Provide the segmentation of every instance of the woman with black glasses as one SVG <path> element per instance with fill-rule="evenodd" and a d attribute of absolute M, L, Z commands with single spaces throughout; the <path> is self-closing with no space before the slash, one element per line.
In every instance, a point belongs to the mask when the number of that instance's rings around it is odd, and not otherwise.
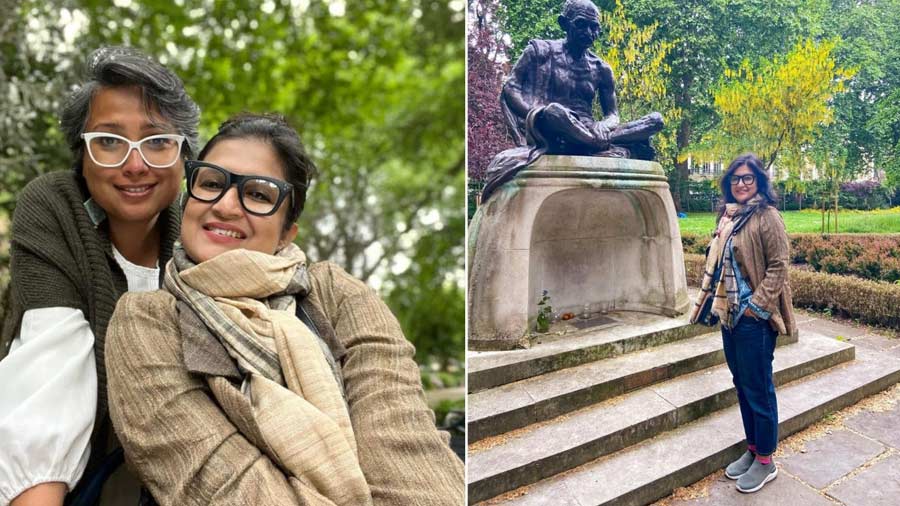
<path fill-rule="evenodd" d="M 123 296 L 110 324 L 106 350 L 109 373 L 110 412 L 128 459 L 159 504 L 461 505 L 464 501 L 463 466 L 434 426 L 433 415 L 425 403 L 412 345 L 405 339 L 395 318 L 372 290 L 330 262 L 310 263 L 293 241 L 314 167 L 296 134 L 279 116 L 243 114 L 224 123 L 195 160 L 186 162 L 188 198 L 185 203 L 180 240 L 165 271 L 163 290 Z"/>
<path fill-rule="evenodd" d="M 125 291 L 156 290 L 160 283 L 160 268 L 170 257 L 172 246 L 178 235 L 179 211 L 176 202 L 184 175 L 183 161 L 196 151 L 199 110 L 176 75 L 140 52 L 127 48 L 103 48 L 90 55 L 85 82 L 67 99 L 61 115 L 61 130 L 74 155 L 74 170 L 50 173 L 33 180 L 18 197 L 11 229 L 11 277 L 0 343 L 0 423 L 0 505 L 61 505 L 66 494 L 76 488 L 81 499 L 99 492 L 105 478 L 122 460 L 108 417 L 104 355 L 106 328 L 118 299 Z M 115 501 L 116 478 L 104 490 L 104 505 Z M 127 503 L 136 504 L 139 491 L 137 485 L 126 488 L 133 494 Z"/>
<path fill-rule="evenodd" d="M 726 468 L 725 475 L 737 481 L 737 490 L 747 493 L 755 492 L 777 476 L 777 468 L 772 460 L 778 439 L 778 415 L 772 365 L 777 335 L 797 333 L 792 307 L 791 289 L 788 283 L 789 243 L 782 218 L 775 207 L 777 198 L 760 160 L 754 154 L 746 154 L 733 160 L 720 181 L 724 204 L 720 210 L 716 230 L 707 251 L 706 269 L 701 286 L 701 293 L 692 315 L 692 321 L 720 321 L 725 355 L 737 392 L 742 421 L 748 447 L 744 454 Z"/>

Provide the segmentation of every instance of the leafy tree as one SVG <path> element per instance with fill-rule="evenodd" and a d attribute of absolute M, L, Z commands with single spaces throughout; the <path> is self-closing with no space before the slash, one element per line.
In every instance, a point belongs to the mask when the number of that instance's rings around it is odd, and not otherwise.
<path fill-rule="evenodd" d="M 833 121 L 833 111 L 830 104 L 833 97 L 844 90 L 846 81 L 855 71 L 836 67 L 832 54 L 836 42 L 826 41 L 817 44 L 809 40 L 799 42 L 786 56 L 763 59 L 756 65 L 745 59 L 738 68 L 726 70 L 724 77 L 713 91 L 715 108 L 719 118 L 718 125 L 690 150 L 690 154 L 702 161 L 728 160 L 743 152 L 752 151 L 758 154 L 769 169 L 780 156 L 779 167 L 796 174 L 808 164 L 804 150 L 814 141 L 822 126 Z"/>
<path fill-rule="evenodd" d="M 60 160 L 66 160 L 68 151 L 57 128 L 57 109 L 73 74 L 72 64 L 59 62 L 61 55 L 54 42 L 65 40 L 64 23 L 71 20 L 71 12 L 40 3 L 29 3 L 27 9 L 37 15 L 28 23 L 27 18 L 15 14 L 27 8 L 17 0 L 1 0 L 0 7 L 4 13 L 14 13 L 0 18 L 0 220 L 14 208 L 17 191 L 37 175 L 67 166 Z M 39 39 L 33 32 L 35 26 L 40 26 L 44 36 Z"/>
<path fill-rule="evenodd" d="M 615 80 L 620 116 L 626 120 L 634 119 L 653 111 L 660 111 L 664 117 L 666 128 L 654 137 L 654 144 L 658 152 L 657 156 L 664 164 L 675 157 L 677 146 L 675 140 L 676 125 L 680 122 L 682 111 L 673 102 L 667 92 L 667 76 L 671 69 L 666 60 L 675 43 L 656 40 L 655 36 L 659 26 L 656 22 L 641 28 L 626 17 L 626 12 L 621 0 L 616 0 L 614 10 L 600 12 L 601 26 L 605 27 L 606 36 L 600 41 L 601 50 L 600 55 L 611 66 Z"/>
<path fill-rule="evenodd" d="M 822 31 L 822 20 L 827 17 L 827 2 L 823 0 L 629 0 L 628 5 L 628 16 L 642 27 L 659 21 L 658 38 L 676 44 L 666 59 L 671 69 L 667 89 L 675 105 L 682 111 L 680 122 L 676 126 L 676 153 L 682 153 L 687 146 L 700 140 L 714 125 L 716 120 L 711 90 L 715 87 L 726 68 L 738 66 L 743 59 L 751 60 L 787 52 L 797 37 L 818 37 Z M 688 161 L 682 157 L 663 164 L 668 168 L 674 165 L 676 170 L 669 177 L 676 205 L 680 209 L 688 197 Z"/>
<path fill-rule="evenodd" d="M 847 149 L 847 164 L 856 174 L 873 168 L 886 170 L 893 185 L 900 182 L 900 167 L 896 158 L 898 137 L 895 133 L 900 91 L 900 0 L 880 0 L 876 2 L 859 2 L 851 0 L 832 0 L 830 14 L 826 19 L 825 34 L 830 37 L 840 37 L 841 43 L 835 48 L 835 58 L 840 65 L 858 69 L 857 75 L 847 82 L 847 92 L 834 98 L 835 122 L 825 130 L 840 129 L 840 134 L 830 137 L 842 148 Z"/>
<path fill-rule="evenodd" d="M 866 124 L 867 130 L 871 132 L 875 140 L 872 151 L 875 159 L 880 167 L 884 169 L 887 175 L 887 183 L 891 186 L 900 186 L 900 86 L 885 97 L 877 101 L 874 106 L 874 115 Z"/>
<path fill-rule="evenodd" d="M 496 25 L 498 0 L 472 0 L 469 5 L 470 25 L 468 41 L 468 173 L 470 178 L 481 181 L 484 177 L 484 173 L 494 155 L 513 145 L 507 135 L 500 105 L 500 96 L 503 77 L 503 65 L 506 58 L 506 46 Z"/>
<path fill-rule="evenodd" d="M 465 346 L 464 327 L 462 323 L 465 310 L 464 304 L 463 273 L 455 269 L 458 260 L 464 257 L 463 245 L 460 240 L 464 235 L 465 215 L 460 212 L 450 218 L 444 227 L 424 236 L 414 244 L 412 256 L 415 260 L 410 267 L 393 278 L 398 287 L 390 292 L 387 302 L 397 312 L 402 328 L 411 336 L 428 336 L 417 340 L 417 362 L 434 366 L 443 372 L 449 368 L 458 368 L 458 381 L 462 382 L 464 363 L 463 351 Z"/>
<path fill-rule="evenodd" d="M 561 38 L 565 35 L 558 24 L 557 17 L 561 14 L 563 5 L 565 0 L 500 0 L 497 13 L 499 20 L 499 26 L 503 34 L 509 40 L 507 54 L 511 62 L 516 61 L 528 42 L 533 39 L 552 39 Z"/>
<path fill-rule="evenodd" d="M 842 184 L 850 179 L 853 173 L 852 168 L 847 163 L 848 152 L 846 148 L 837 149 L 825 143 L 817 145 L 811 152 L 811 158 L 820 174 L 820 178 L 823 182 L 830 202 L 823 202 L 822 209 L 822 233 L 838 232 L 839 195 Z M 834 211 L 834 229 L 831 229 L 831 211 Z"/>

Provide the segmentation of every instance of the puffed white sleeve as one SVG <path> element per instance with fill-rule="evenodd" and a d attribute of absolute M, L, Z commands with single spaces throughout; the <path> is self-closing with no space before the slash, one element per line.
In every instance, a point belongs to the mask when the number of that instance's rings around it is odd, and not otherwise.
<path fill-rule="evenodd" d="M 19 336 L 13 341 L 10 353 L 0 364 L 0 485 L 0 506 L 6 506 L 21 493 L 38 484 L 48 482 L 65 482 L 71 490 L 81 477 L 88 460 L 90 437 L 94 424 L 97 399 L 97 376 L 93 349 L 94 336 L 81 310 L 63 307 L 30 309 L 24 313 Z"/>

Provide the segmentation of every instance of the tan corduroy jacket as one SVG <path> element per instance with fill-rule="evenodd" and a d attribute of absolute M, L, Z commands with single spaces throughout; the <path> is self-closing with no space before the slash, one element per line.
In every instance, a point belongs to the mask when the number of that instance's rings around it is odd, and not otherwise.
<path fill-rule="evenodd" d="M 797 330 L 792 305 L 792 296 L 788 276 L 788 268 L 790 264 L 789 242 L 782 217 L 774 207 L 767 206 L 754 213 L 746 224 L 735 235 L 732 243 L 735 259 L 741 272 L 749 281 L 753 294 L 751 300 L 754 304 L 771 313 L 770 324 L 779 334 L 796 334 Z"/>
<path fill-rule="evenodd" d="M 161 505 L 329 505 L 327 500 L 295 478 L 288 479 L 253 442 L 253 425 L 249 401 L 239 390 L 239 373 L 219 342 L 188 318 L 179 319 L 174 296 L 164 291 L 129 294 L 122 298 L 109 325 L 106 342 L 110 413 L 128 462 Z M 311 292 L 302 305 L 342 366 L 344 384 L 361 465 L 375 505 L 462 505 L 464 501 L 463 465 L 435 428 L 433 414 L 426 405 L 412 346 L 404 337 L 395 318 L 372 290 L 330 262 L 310 266 Z"/>

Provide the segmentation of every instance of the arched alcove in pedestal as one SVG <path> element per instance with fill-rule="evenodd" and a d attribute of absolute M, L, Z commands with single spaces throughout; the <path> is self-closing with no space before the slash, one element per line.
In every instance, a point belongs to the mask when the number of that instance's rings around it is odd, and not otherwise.
<path fill-rule="evenodd" d="M 587 304 L 596 304 L 592 312 L 610 303 L 617 310 L 643 311 L 670 316 L 682 314 L 689 306 L 680 236 L 674 207 L 662 167 L 654 162 L 611 158 L 555 156 L 545 155 L 495 192 L 477 212 L 470 225 L 468 284 L 469 348 L 474 350 L 509 349 L 520 345 L 534 324 L 542 288 L 550 291 L 553 310 L 578 312 Z"/>
<path fill-rule="evenodd" d="M 536 316 L 537 305 L 542 289 L 549 290 L 553 310 L 579 312 L 585 304 L 611 305 L 618 310 L 630 310 L 669 314 L 673 305 L 672 296 L 673 234 L 677 240 L 677 231 L 670 230 L 665 204 L 656 193 L 642 189 L 614 189 L 584 187 L 563 190 L 548 196 L 537 210 L 532 227 L 528 273 L 529 279 L 529 317 Z"/>

